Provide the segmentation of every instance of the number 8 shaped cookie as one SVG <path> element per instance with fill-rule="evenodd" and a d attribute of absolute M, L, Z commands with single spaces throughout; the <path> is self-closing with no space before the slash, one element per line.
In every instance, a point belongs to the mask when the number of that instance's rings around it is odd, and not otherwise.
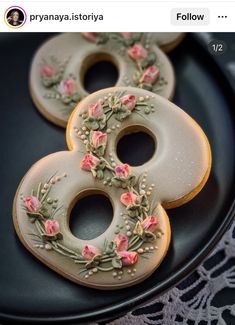
<path fill-rule="evenodd" d="M 68 123 L 67 134 L 68 151 L 54 153 L 42 159 L 33 166 L 24 177 L 15 196 L 14 207 L 14 225 L 20 240 L 38 259 L 57 272 L 77 283 L 99 289 L 115 289 L 130 286 L 147 278 L 160 264 L 168 250 L 171 234 L 169 221 L 165 209 L 177 207 L 192 199 L 203 187 L 209 175 L 211 166 L 211 156 L 209 143 L 204 133 L 195 121 L 181 109 L 162 97 L 145 90 L 129 87 L 116 87 L 99 91 L 85 98 L 74 111 Z M 71 233 L 69 226 L 70 211 L 80 198 L 95 193 L 105 194 L 110 200 L 113 207 L 113 219 L 106 232 L 91 240 L 80 240 Z M 155 151 L 151 159 L 142 166 L 132 167 L 118 159 L 116 152 L 117 143 L 122 136 L 137 131 L 147 132 L 155 140 Z"/>

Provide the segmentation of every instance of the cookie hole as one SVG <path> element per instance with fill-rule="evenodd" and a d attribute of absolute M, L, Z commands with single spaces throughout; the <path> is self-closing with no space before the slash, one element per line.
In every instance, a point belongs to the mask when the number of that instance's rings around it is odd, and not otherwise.
<path fill-rule="evenodd" d="M 76 199 L 76 202 L 71 211 L 70 216 L 70 229 L 74 236 L 80 239 L 85 240 L 89 240 L 97 237 L 103 233 L 107 229 L 111 222 L 113 217 L 113 208 L 111 203 L 108 197 L 103 194 L 97 193 L 92 194 L 83 194 L 83 196 Z"/>
<path fill-rule="evenodd" d="M 84 88 L 88 93 L 92 93 L 98 90 L 114 86 L 117 82 L 119 75 L 117 65 L 115 58 L 105 53 L 99 53 L 101 54 L 96 54 L 88 56 L 84 62 L 83 61 L 84 70 L 82 74 L 83 76 L 83 81 L 82 83 Z"/>
<path fill-rule="evenodd" d="M 150 160 L 153 156 L 156 150 L 156 140 L 153 134 L 148 130 L 144 128 L 139 129 L 135 127 L 133 127 L 125 130 L 119 135 L 116 147 L 117 155 L 121 162 L 126 163 L 132 166 L 139 166 L 144 164 Z"/>

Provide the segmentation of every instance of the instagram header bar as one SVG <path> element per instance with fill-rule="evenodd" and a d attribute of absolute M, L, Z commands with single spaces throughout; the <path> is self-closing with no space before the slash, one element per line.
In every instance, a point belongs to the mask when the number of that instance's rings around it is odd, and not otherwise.
<path fill-rule="evenodd" d="M 35 1 L 32 3 L 20 1 L 22 2 L 14 4 L 2 1 L 0 11 L 1 18 L 0 23 L 0 30 L 6 32 L 22 31 L 29 32 L 63 32 L 94 31 L 128 31 L 133 32 L 138 31 L 147 32 L 151 31 L 180 32 L 201 32 L 205 31 L 210 32 L 235 32 L 235 2 L 214 2 L 210 1 L 196 2 L 177 2 L 177 7 L 175 1 L 167 2 L 149 1 L 145 2 L 141 1 L 133 3 L 135 1 L 115 2 L 97 1 L 75 2 L 71 1 L 57 2 L 43 2 Z"/>

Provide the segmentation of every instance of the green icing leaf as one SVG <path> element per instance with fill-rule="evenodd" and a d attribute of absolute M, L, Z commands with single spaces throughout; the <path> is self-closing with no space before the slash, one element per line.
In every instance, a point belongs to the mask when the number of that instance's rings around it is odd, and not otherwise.
<path fill-rule="evenodd" d="M 43 78 L 42 80 L 42 84 L 47 88 L 50 88 L 53 84 L 54 86 L 54 83 L 52 79 L 47 78 Z"/>
<path fill-rule="evenodd" d="M 106 167 L 106 162 L 103 160 L 101 160 L 99 164 L 96 168 L 99 169 L 104 170 Z"/>
<path fill-rule="evenodd" d="M 128 111 L 124 112 L 117 112 L 115 115 L 115 119 L 119 121 L 122 121 L 126 118 L 132 113 Z"/>
<path fill-rule="evenodd" d="M 153 65 L 156 61 L 157 58 L 155 53 L 153 52 L 152 52 L 146 57 L 148 58 L 143 59 L 141 62 L 141 67 L 145 69 L 146 68 L 149 66 Z"/>
<path fill-rule="evenodd" d="M 76 92 L 74 95 L 73 93 L 72 99 L 75 103 L 76 102 L 80 101 L 81 98 L 80 97 Z"/>
<path fill-rule="evenodd" d="M 120 187 L 124 189 L 125 189 L 129 186 L 133 186 L 136 182 L 136 177 L 133 175 L 131 175 L 127 178 L 120 178 L 116 176 L 113 177 L 111 181 L 113 186 L 118 187 Z"/>
<path fill-rule="evenodd" d="M 61 101 L 65 104 L 67 105 L 68 104 L 72 101 L 72 97 L 68 96 L 61 96 Z"/>
<path fill-rule="evenodd" d="M 93 152 L 98 156 L 100 157 L 104 155 L 105 151 L 105 147 L 103 146 L 99 146 L 101 147 L 96 148 Z"/>
<path fill-rule="evenodd" d="M 90 143 L 88 142 L 85 147 L 86 147 L 86 151 L 89 151 L 87 152 L 92 151 L 93 151 L 93 149 Z"/>
<path fill-rule="evenodd" d="M 134 33 L 133 37 L 131 38 L 133 38 L 135 42 L 140 41 L 141 37 L 141 33 Z"/>
<path fill-rule="evenodd" d="M 116 187 L 121 187 L 121 181 L 115 177 L 113 177 L 111 181 L 112 185 L 114 185 Z"/>
<path fill-rule="evenodd" d="M 132 77 L 134 82 L 137 84 L 139 84 L 139 80 L 141 76 L 141 73 L 138 71 L 136 71 L 134 72 Z"/>
<path fill-rule="evenodd" d="M 139 215 L 140 214 L 138 209 L 134 209 L 134 210 L 129 209 L 127 212 L 128 216 L 130 216 L 132 218 L 138 217 Z"/>
<path fill-rule="evenodd" d="M 99 129 L 99 125 L 98 121 L 90 117 L 88 117 L 88 118 L 83 121 L 85 122 L 83 122 L 86 127 L 90 130 L 97 130 Z"/>
<path fill-rule="evenodd" d="M 62 240 L 63 238 L 63 237 L 62 233 L 59 233 L 55 235 L 42 234 L 42 240 L 45 241 L 51 241 Z"/>
<path fill-rule="evenodd" d="M 62 233 L 58 233 L 56 236 L 56 239 L 61 240 L 63 239 L 63 237 Z"/>
<path fill-rule="evenodd" d="M 108 33 L 99 33 L 98 39 L 97 40 L 97 44 L 99 45 L 107 43 L 109 39 L 109 37 Z"/>
<path fill-rule="evenodd" d="M 141 205 L 145 207 L 149 205 L 148 199 L 146 195 L 142 195 L 140 198 L 141 201 L 140 202 Z"/>
<path fill-rule="evenodd" d="M 122 180 L 121 185 L 122 188 L 125 189 L 127 188 L 129 183 L 128 184 L 128 180 Z"/>
<path fill-rule="evenodd" d="M 133 46 L 135 42 L 134 38 L 129 38 L 131 39 L 125 39 L 124 41 L 124 45 L 128 47 L 132 46 L 132 44 Z"/>
<path fill-rule="evenodd" d="M 149 107 L 145 107 L 144 110 L 145 115 L 146 114 L 150 114 L 150 108 Z"/>
<path fill-rule="evenodd" d="M 156 240 L 156 235 L 154 233 L 147 231 L 145 231 L 144 234 L 144 241 L 147 242 L 151 242 Z"/>
<path fill-rule="evenodd" d="M 105 252 L 108 254 L 109 254 L 113 253 L 116 247 L 115 243 L 112 241 L 108 243 L 107 244 Z"/>
<path fill-rule="evenodd" d="M 51 215 L 47 208 L 43 205 L 40 209 L 39 213 L 42 215 L 44 216 L 42 217 L 49 218 Z"/>
<path fill-rule="evenodd" d="M 102 170 L 97 170 L 96 177 L 100 180 L 104 178 L 104 174 Z"/>
<path fill-rule="evenodd" d="M 144 89 L 151 91 L 153 87 L 151 84 L 145 83 L 141 83 L 141 85 L 140 83 L 138 87 Z"/>
<path fill-rule="evenodd" d="M 28 217 L 32 218 L 33 220 L 34 218 L 34 221 L 37 219 L 43 220 L 43 215 L 40 213 L 35 213 L 27 212 Z"/>
<path fill-rule="evenodd" d="M 154 52 L 150 52 L 147 58 L 149 63 L 149 65 L 153 65 L 156 61 L 157 57 L 155 53 Z"/>
<path fill-rule="evenodd" d="M 134 175 L 130 175 L 128 180 L 129 184 L 130 187 L 134 187 L 134 186 L 136 183 L 136 176 Z"/>
<path fill-rule="evenodd" d="M 118 257 L 114 257 L 111 262 L 113 267 L 119 269 L 123 268 L 122 267 L 122 262 L 120 258 Z"/>
<path fill-rule="evenodd" d="M 101 130 L 105 128 L 106 126 L 106 117 L 104 114 L 104 118 L 98 122 L 99 124 L 99 129 L 101 129 Z"/>
<path fill-rule="evenodd" d="M 146 68 L 149 66 L 149 62 L 147 58 L 145 60 L 144 58 L 141 62 L 141 67 L 145 69 Z"/>

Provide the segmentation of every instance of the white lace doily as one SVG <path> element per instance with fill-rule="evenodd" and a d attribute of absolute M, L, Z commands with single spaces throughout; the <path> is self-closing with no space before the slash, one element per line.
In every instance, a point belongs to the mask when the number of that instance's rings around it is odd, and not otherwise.
<path fill-rule="evenodd" d="M 178 285 L 163 295 L 155 299 L 144 307 L 138 308 L 122 317 L 111 322 L 105 324 L 110 325 L 148 325 L 152 324 L 157 325 L 201 325 L 205 324 L 214 325 L 235 325 L 235 290 L 229 295 L 230 300 L 227 296 L 220 299 L 220 304 L 214 302 L 216 295 L 220 293 L 226 288 L 235 288 L 235 220 L 232 226 L 223 237 L 210 256 L 198 267 L 194 273 L 184 280 Z"/>

